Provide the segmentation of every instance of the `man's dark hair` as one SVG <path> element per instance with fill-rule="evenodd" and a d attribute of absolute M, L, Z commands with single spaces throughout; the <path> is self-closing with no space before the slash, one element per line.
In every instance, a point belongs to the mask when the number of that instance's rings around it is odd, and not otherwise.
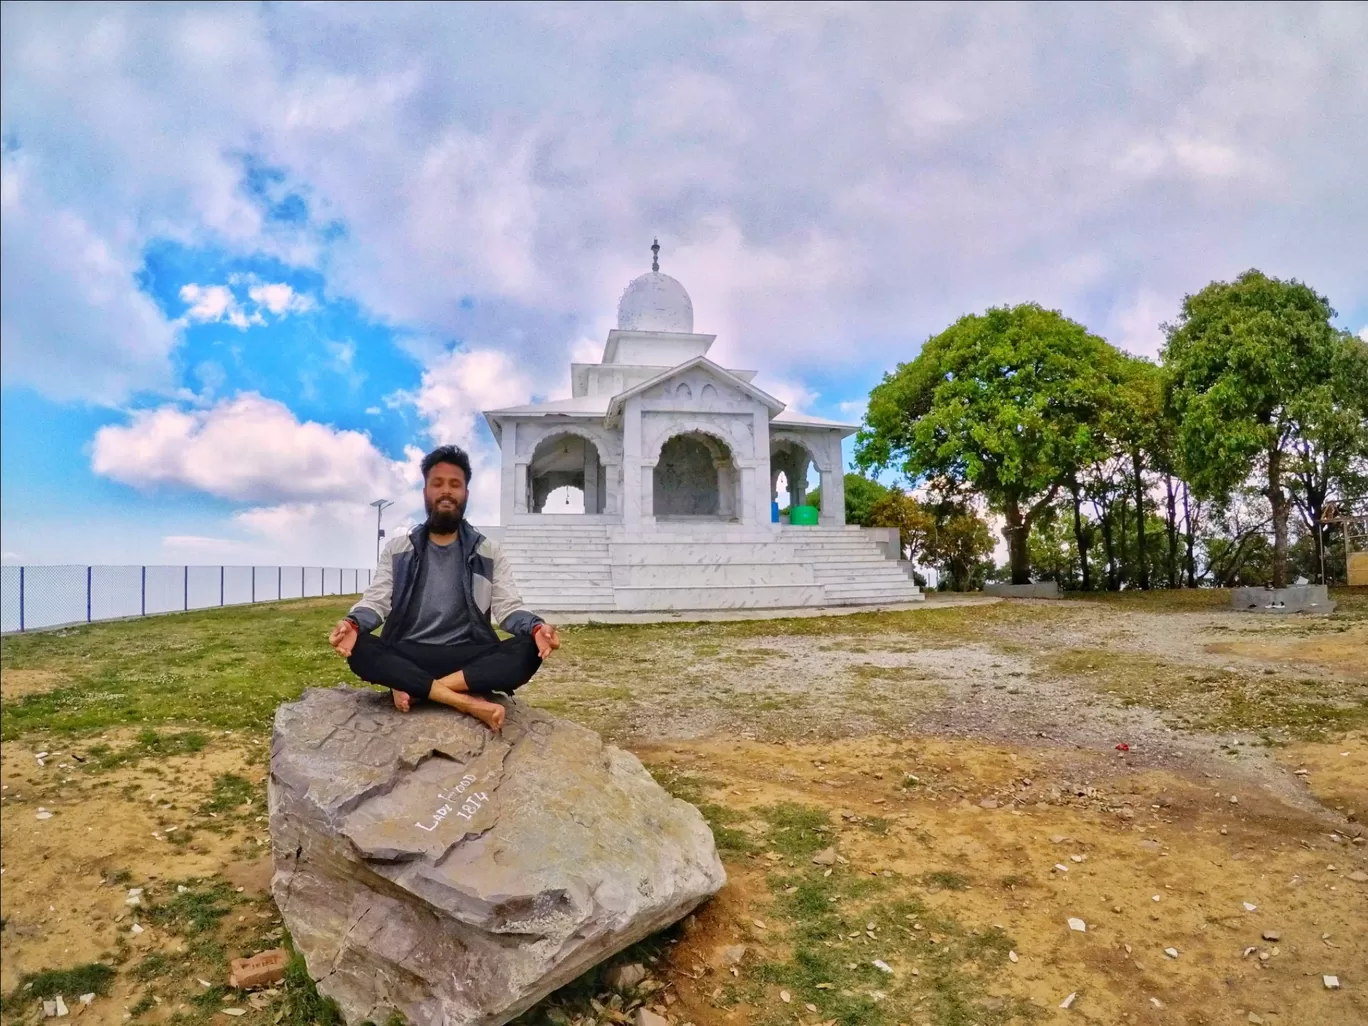
<path fill-rule="evenodd" d="M 452 445 L 445 445 L 437 448 L 426 455 L 422 461 L 421 466 L 423 477 L 425 483 L 432 468 L 438 464 L 445 463 L 459 467 L 464 472 L 465 480 L 468 487 L 472 472 L 469 458 L 466 452 L 458 446 Z"/>

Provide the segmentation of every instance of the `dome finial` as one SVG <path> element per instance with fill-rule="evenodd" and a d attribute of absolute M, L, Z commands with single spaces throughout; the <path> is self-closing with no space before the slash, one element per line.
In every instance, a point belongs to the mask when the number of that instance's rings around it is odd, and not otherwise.
<path fill-rule="evenodd" d="M 654 238 L 651 249 L 653 254 L 652 267 L 652 272 L 659 272 L 659 267 L 658 256 L 660 249 L 658 238 Z"/>

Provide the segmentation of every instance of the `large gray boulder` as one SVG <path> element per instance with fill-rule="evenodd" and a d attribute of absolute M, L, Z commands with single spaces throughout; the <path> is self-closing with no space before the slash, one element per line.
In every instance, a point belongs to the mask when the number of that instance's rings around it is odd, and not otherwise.
<path fill-rule="evenodd" d="M 313 690 L 277 711 L 272 745 L 269 793 L 275 900 L 321 994 L 336 999 L 349 1023 L 384 1022 L 395 1011 L 416 1026 L 494 1026 L 505 1022 L 608 956 L 683 917 L 726 882 L 711 832 L 697 809 L 662 790 L 632 755 L 609 745 L 585 728 L 512 701 L 501 736 L 456 711 L 430 705 L 399 715 L 385 694 L 342 687 Z"/>

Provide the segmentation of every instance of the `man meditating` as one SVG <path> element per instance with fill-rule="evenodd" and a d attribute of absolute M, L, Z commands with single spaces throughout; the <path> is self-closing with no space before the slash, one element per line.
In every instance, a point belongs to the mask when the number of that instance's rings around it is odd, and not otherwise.
<path fill-rule="evenodd" d="M 511 693 L 529 680 L 560 642 L 556 629 L 523 607 L 507 560 L 498 543 L 483 536 L 464 519 L 471 469 L 467 454 L 456 446 L 441 446 L 422 460 L 426 523 L 386 544 L 370 587 L 331 632 L 329 640 L 359 678 L 391 689 L 396 708 L 407 713 L 414 702 L 428 699 L 469 713 L 498 733 L 505 719 L 504 707 L 485 696 L 498 692 Z M 490 623 L 490 612 L 510 638 L 500 641 Z M 384 622 L 383 637 L 371 633 Z"/>

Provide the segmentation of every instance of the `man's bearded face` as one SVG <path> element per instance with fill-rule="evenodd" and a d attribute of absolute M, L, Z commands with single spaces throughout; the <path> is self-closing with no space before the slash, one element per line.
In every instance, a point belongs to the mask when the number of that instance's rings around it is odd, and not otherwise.
<path fill-rule="evenodd" d="M 451 464 L 439 463 L 430 470 L 424 487 L 424 504 L 428 515 L 427 524 L 429 532 L 439 534 L 448 534 L 456 532 L 464 515 L 468 500 L 467 486 L 463 470 Z"/>

